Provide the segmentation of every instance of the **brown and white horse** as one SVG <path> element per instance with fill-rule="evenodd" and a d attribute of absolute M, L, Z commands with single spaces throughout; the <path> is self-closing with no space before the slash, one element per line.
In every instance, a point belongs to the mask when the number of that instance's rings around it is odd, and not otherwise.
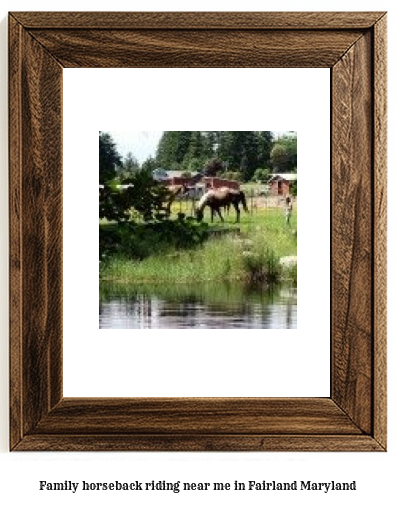
<path fill-rule="evenodd" d="M 203 211 L 206 206 L 210 207 L 211 211 L 211 220 L 213 223 L 215 211 L 218 215 L 223 223 L 224 220 L 221 212 L 221 208 L 226 208 L 232 204 L 236 211 L 236 222 L 240 222 L 240 213 L 239 204 L 241 203 L 245 211 L 249 212 L 246 202 L 245 194 L 241 191 L 224 187 L 218 190 L 210 190 L 205 193 L 200 200 L 196 209 L 196 217 L 199 222 L 203 219 L 204 213 Z"/>

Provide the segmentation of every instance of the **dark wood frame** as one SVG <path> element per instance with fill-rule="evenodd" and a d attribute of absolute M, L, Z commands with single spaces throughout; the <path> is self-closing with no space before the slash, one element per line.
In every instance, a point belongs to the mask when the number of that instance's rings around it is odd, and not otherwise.
<path fill-rule="evenodd" d="M 386 449 L 386 14 L 382 13 L 61 13 L 17 12 L 9 14 L 10 226 L 10 449 L 20 451 L 55 450 L 246 451 L 381 451 Z M 62 398 L 62 71 L 63 67 L 327 67 L 331 69 L 332 149 L 332 221 L 331 398 L 116 398 L 108 399 Z"/>

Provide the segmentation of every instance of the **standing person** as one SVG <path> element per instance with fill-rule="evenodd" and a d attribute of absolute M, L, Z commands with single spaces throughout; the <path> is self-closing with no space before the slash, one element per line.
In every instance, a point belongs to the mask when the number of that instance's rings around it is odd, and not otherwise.
<path fill-rule="evenodd" d="M 289 227 L 290 223 L 290 219 L 292 214 L 292 208 L 293 210 L 292 204 L 292 200 L 290 196 L 288 196 L 286 197 L 285 216 L 286 223 Z"/>

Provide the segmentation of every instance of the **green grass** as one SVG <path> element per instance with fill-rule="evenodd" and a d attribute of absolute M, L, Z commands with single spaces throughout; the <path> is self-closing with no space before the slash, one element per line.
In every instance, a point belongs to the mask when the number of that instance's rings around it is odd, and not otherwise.
<path fill-rule="evenodd" d="M 231 264 L 236 264 L 238 256 L 231 256 L 233 262 L 223 260 L 223 250 L 226 241 L 222 240 L 211 240 L 193 250 L 175 250 L 171 252 L 150 256 L 142 261 L 132 260 L 126 260 L 122 258 L 113 258 L 104 269 L 103 278 L 115 278 L 119 280 L 132 280 L 138 283 L 150 283 L 185 282 L 197 280 L 210 280 L 223 279 L 226 275 L 230 275 L 233 268 Z M 233 248 L 233 244 L 228 239 L 227 248 Z"/>
<path fill-rule="evenodd" d="M 281 276 L 278 261 L 283 256 L 296 255 L 297 248 L 296 233 L 296 212 L 293 216 L 289 227 L 285 224 L 282 209 L 260 209 L 251 214 L 241 213 L 241 224 L 235 224 L 235 211 L 230 209 L 230 214 L 225 216 L 225 223 L 221 224 L 218 218 L 209 228 L 219 230 L 223 228 L 229 229 L 227 234 L 210 236 L 208 240 L 193 248 L 177 248 L 173 246 L 150 249 L 146 244 L 145 249 L 154 252 L 141 260 L 131 259 L 115 254 L 100 263 L 100 278 L 104 280 L 114 280 L 137 283 L 185 283 L 199 281 L 244 279 L 248 281 L 275 281 Z M 206 211 L 204 220 L 210 221 L 209 212 Z"/>

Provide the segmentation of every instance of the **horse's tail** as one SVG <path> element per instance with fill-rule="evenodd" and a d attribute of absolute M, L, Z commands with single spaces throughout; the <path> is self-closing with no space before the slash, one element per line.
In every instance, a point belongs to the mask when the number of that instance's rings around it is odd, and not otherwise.
<path fill-rule="evenodd" d="M 248 209 L 245 195 L 243 191 L 240 191 L 240 199 L 243 207 L 246 212 L 249 213 L 249 209 Z"/>

